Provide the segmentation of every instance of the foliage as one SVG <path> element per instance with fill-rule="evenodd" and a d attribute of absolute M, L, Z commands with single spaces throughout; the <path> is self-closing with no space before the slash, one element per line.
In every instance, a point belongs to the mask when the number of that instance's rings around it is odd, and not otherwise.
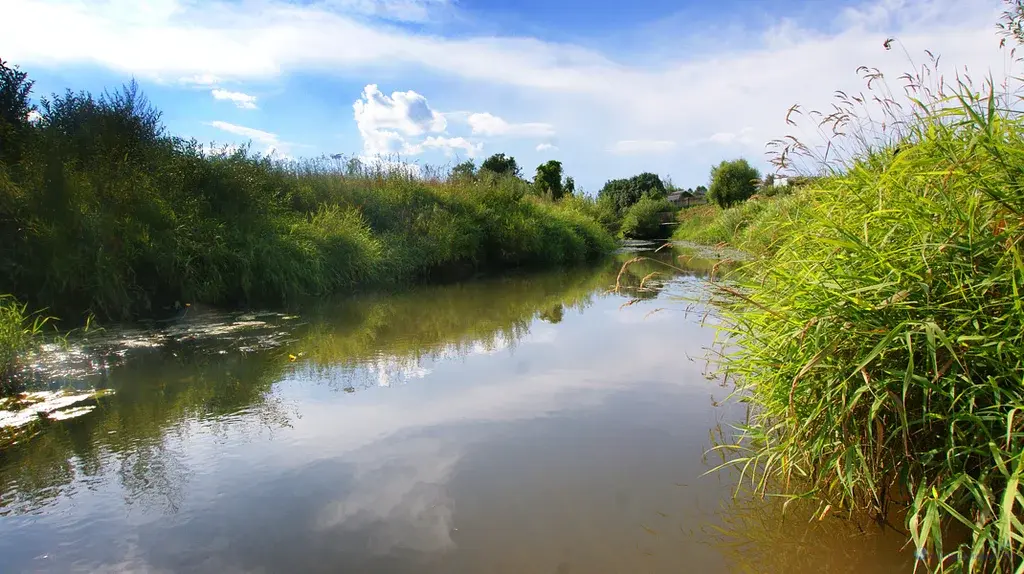
<path fill-rule="evenodd" d="M 37 340 L 47 319 L 39 316 L 33 316 L 27 312 L 27 307 L 19 303 L 8 295 L 0 295 L 0 395 L 7 394 L 15 384 L 13 379 L 21 355 L 30 349 Z"/>
<path fill-rule="evenodd" d="M 840 508 L 863 509 L 882 519 L 902 513 L 919 556 L 931 571 L 1010 572 L 1024 560 L 1024 428 L 1024 311 L 1020 294 L 1024 284 L 1024 206 L 1019 167 L 1024 160 L 1024 119 L 1014 112 L 1000 109 L 992 84 L 980 95 L 961 82 L 955 94 L 935 93 L 935 102 L 920 102 L 916 115 L 900 125 L 900 154 L 883 145 L 852 157 L 845 169 L 770 204 L 804 204 L 796 213 L 780 209 L 761 220 L 757 227 L 777 232 L 777 241 L 763 243 L 766 256 L 755 260 L 720 288 L 729 334 L 725 366 L 738 383 L 738 393 L 754 404 L 754 414 L 734 448 L 745 454 L 733 460 L 763 493 L 768 484 L 809 485 L 791 496 L 820 499 L 823 513 Z M 966 542 L 958 545 L 957 528 L 967 531 Z"/>
<path fill-rule="evenodd" d="M 454 179 L 457 178 L 471 178 L 476 176 L 476 167 L 473 160 L 467 160 L 454 166 L 450 172 L 450 177 Z"/>
<path fill-rule="evenodd" d="M 766 200 L 744 202 L 727 210 L 711 204 L 694 207 L 677 212 L 677 224 L 672 239 L 709 245 L 728 244 L 733 247 L 756 254 L 769 251 L 781 235 L 788 231 L 788 223 L 799 220 L 809 201 L 807 194 L 799 195 L 786 194 L 774 196 Z"/>
<path fill-rule="evenodd" d="M 574 195 L 576 189 L 575 185 L 575 181 L 573 177 L 566 177 L 563 187 L 563 191 L 564 195 L 569 196 Z"/>
<path fill-rule="evenodd" d="M 722 207 L 727 208 L 744 201 L 756 193 L 761 174 L 744 159 L 738 159 L 731 161 L 724 161 L 711 170 L 711 183 L 708 192 L 708 200 Z"/>
<path fill-rule="evenodd" d="M 340 157 L 282 163 L 241 149 L 228 153 L 165 135 L 158 113 L 133 84 L 96 98 L 86 93 L 56 95 L 41 102 L 40 119 L 23 129 L 20 160 L 0 164 L 0 291 L 9 292 L 34 308 L 46 308 L 71 320 L 90 312 L 103 319 L 161 315 L 188 301 L 225 305 L 275 305 L 311 296 L 350 291 L 370 285 L 421 280 L 508 267 L 568 264 L 591 258 L 612 249 L 612 238 L 587 214 L 525 197 L 531 186 L 520 179 L 483 173 L 478 177 L 414 177 L 407 168 L 372 166 Z"/>
<path fill-rule="evenodd" d="M 674 212 L 674 206 L 668 201 L 662 198 L 656 198 L 646 195 L 627 209 L 621 224 L 621 232 L 624 237 L 635 239 L 653 239 L 664 238 L 667 234 L 666 228 L 661 225 L 663 214 Z"/>
<path fill-rule="evenodd" d="M 599 197 L 607 197 L 617 214 L 623 215 L 627 209 L 638 201 L 646 194 L 656 198 L 663 198 L 666 194 L 666 189 L 662 181 L 656 174 L 645 172 L 626 179 L 609 180 L 598 193 Z"/>
<path fill-rule="evenodd" d="M 29 97 L 33 84 L 28 78 L 27 73 L 23 72 L 16 67 L 11 67 L 0 58 L 0 162 L 7 163 L 12 163 L 18 160 L 21 154 L 21 148 L 24 138 L 24 133 L 29 127 L 29 114 L 35 109 L 30 102 Z"/>
<path fill-rule="evenodd" d="M 554 201 L 560 200 L 564 192 L 562 182 L 562 163 L 556 160 L 550 160 L 537 167 L 534 182 L 537 194 Z"/>
<path fill-rule="evenodd" d="M 521 177 L 521 170 L 514 157 L 505 155 L 504 153 L 497 153 L 485 159 L 480 167 L 480 171 L 487 171 L 497 175 Z"/>

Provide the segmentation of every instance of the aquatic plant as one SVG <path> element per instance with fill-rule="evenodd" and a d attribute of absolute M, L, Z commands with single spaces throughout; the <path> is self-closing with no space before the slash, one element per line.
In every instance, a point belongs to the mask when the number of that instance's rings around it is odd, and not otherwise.
<path fill-rule="evenodd" d="M 14 376 L 21 355 L 30 349 L 37 340 L 47 320 L 44 316 L 29 314 L 26 305 L 21 304 L 9 295 L 0 294 L 0 397 L 10 391 L 15 385 Z"/>

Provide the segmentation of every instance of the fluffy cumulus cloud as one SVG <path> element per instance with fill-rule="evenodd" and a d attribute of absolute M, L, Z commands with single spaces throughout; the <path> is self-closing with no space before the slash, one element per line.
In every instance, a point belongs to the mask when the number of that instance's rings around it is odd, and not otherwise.
<path fill-rule="evenodd" d="M 541 143 L 536 146 L 535 151 L 541 152 L 546 151 L 558 151 L 558 147 L 550 143 Z"/>
<path fill-rule="evenodd" d="M 448 157 L 460 154 L 473 158 L 482 151 L 482 142 L 473 142 L 463 137 L 451 137 L 444 135 L 448 124 L 444 115 L 432 108 L 424 96 L 414 91 L 394 92 L 389 96 L 381 92 L 375 84 L 365 86 L 360 98 L 353 105 L 354 117 L 363 141 L 363 158 L 374 158 L 418 155 L 429 150 L 436 150 Z"/>
<path fill-rule="evenodd" d="M 551 136 L 555 134 L 554 128 L 551 124 L 543 123 L 510 123 L 500 117 L 485 112 L 469 114 L 467 121 L 473 133 L 484 136 L 506 136 L 529 137 L 540 137 Z"/>
<path fill-rule="evenodd" d="M 428 132 L 443 132 L 447 125 L 444 116 L 431 108 L 425 97 L 413 91 L 395 92 L 390 96 L 383 94 L 375 84 L 365 86 L 360 99 L 354 103 L 355 119 L 361 131 L 394 130 L 404 135 L 415 136 Z"/>
<path fill-rule="evenodd" d="M 779 19 L 762 28 L 743 27 L 742 42 L 708 42 L 695 51 L 672 38 L 656 52 L 611 52 L 565 42 L 551 42 L 523 35 L 463 34 L 451 38 L 416 27 L 388 25 L 377 20 L 422 21 L 452 8 L 425 0 L 313 0 L 303 3 L 261 0 L 257 11 L 247 2 L 175 0 L 148 2 L 57 0 L 4 0 L 4 18 L 17 22 L 46 22 L 45 26 L 9 26 L 0 37 L 0 54 L 24 67 L 97 66 L 147 79 L 213 86 L 213 81 L 270 80 L 292 73 L 349 74 L 364 70 L 408 71 L 453 80 L 453 85 L 482 86 L 502 95 L 505 107 L 474 115 L 469 134 L 476 137 L 537 136 L 542 140 L 553 130 L 546 124 L 515 124 L 504 117 L 558 117 L 558 135 L 564 151 L 589 149 L 578 164 L 599 180 L 612 175 L 609 165 L 638 170 L 676 165 L 702 174 L 725 153 L 760 157 L 766 141 L 786 134 L 785 111 L 796 102 L 808 109 L 828 109 L 835 90 L 857 93 L 864 89 L 864 81 L 853 72 L 861 65 L 876 66 L 888 77 L 894 93 L 902 93 L 898 76 L 922 62 L 925 48 L 942 54 L 941 72 L 951 79 L 953 70 L 968 67 L 979 78 L 990 72 L 998 83 L 1010 68 L 1008 52 L 999 50 L 994 26 L 1003 8 L 1001 0 L 856 0 L 815 20 Z M 443 121 L 416 92 L 378 93 L 375 88 L 361 99 L 360 128 L 368 149 L 389 151 L 424 144 L 427 136 L 447 138 Z M 897 49 L 884 50 L 881 42 L 890 36 L 898 39 Z M 473 101 L 458 101 L 461 109 L 474 109 Z M 608 162 L 606 154 L 622 156 L 622 161 Z M 446 95 L 451 101 L 465 96 L 458 92 Z"/>
<path fill-rule="evenodd" d="M 218 88 L 211 91 L 211 95 L 217 100 L 226 100 L 231 102 L 241 109 L 257 109 L 256 101 L 256 97 L 251 95 L 240 92 L 234 92 Z"/>

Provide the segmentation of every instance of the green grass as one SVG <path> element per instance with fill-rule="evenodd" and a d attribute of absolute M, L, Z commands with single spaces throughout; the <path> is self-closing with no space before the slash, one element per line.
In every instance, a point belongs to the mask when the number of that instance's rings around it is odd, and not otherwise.
<path fill-rule="evenodd" d="M 38 123 L 24 120 L 26 108 L 0 114 L 0 128 L 15 144 L 0 148 L 0 292 L 9 292 L 32 309 L 46 308 L 55 315 L 75 322 L 90 314 L 99 319 L 127 319 L 168 314 L 187 302 L 231 306 L 288 304 L 306 298 L 395 284 L 427 281 L 509 268 L 570 265 L 601 256 L 614 248 L 613 238 L 597 223 L 585 199 L 555 203 L 533 196 L 533 186 L 517 178 L 474 177 L 448 179 L 428 171 L 414 178 L 406 168 L 383 169 L 327 158 L 289 162 L 275 161 L 244 149 L 226 155 L 164 133 L 157 113 L 132 86 L 97 98 L 85 94 L 57 95 L 42 104 Z M 16 74 L 4 74 L 4 82 L 28 82 Z"/>
<path fill-rule="evenodd" d="M 44 317 L 30 316 L 24 304 L 20 304 L 9 295 L 0 295 L 0 396 L 14 389 L 13 381 L 20 357 L 36 343 L 46 321 Z"/>
<path fill-rule="evenodd" d="M 726 209 L 711 204 L 680 210 L 677 215 L 678 224 L 671 239 L 710 245 L 726 244 L 755 254 L 771 251 L 779 240 L 790 232 L 789 225 L 798 225 L 802 219 L 802 211 L 807 204 L 808 194 L 801 192 L 793 194 L 750 200 Z"/>
<path fill-rule="evenodd" d="M 1021 295 L 1024 288 L 1024 121 L 1014 112 L 997 109 L 992 94 L 945 101 L 941 111 L 925 110 L 907 124 L 898 156 L 883 148 L 859 154 L 841 173 L 817 181 L 790 198 L 751 203 L 729 210 L 701 209 L 713 217 L 685 222 L 679 236 L 714 242 L 726 241 L 762 254 L 719 286 L 720 301 L 727 324 L 723 365 L 737 384 L 737 395 L 753 404 L 752 417 L 732 449 L 747 479 L 762 493 L 782 484 L 782 495 L 820 500 L 822 511 L 844 509 L 865 511 L 881 520 L 906 516 L 904 527 L 923 558 L 922 570 L 955 572 L 1020 572 L 1024 556 L 1024 306 Z"/>

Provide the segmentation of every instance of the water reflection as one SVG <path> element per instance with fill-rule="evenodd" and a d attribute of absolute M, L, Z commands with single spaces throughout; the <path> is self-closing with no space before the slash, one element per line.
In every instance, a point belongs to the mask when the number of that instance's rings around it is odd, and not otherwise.
<path fill-rule="evenodd" d="M 265 571 L 438 572 L 721 572 L 744 567 L 704 527 L 709 524 L 755 534 L 759 525 L 728 504 L 733 485 L 727 475 L 704 476 L 708 430 L 743 415 L 737 404 L 712 405 L 726 392 L 705 376 L 699 358 L 714 336 L 696 316 L 650 312 L 699 293 L 713 262 L 679 273 L 646 259 L 619 271 L 630 253 L 595 268 L 425 288 L 395 295 L 369 295 L 305 309 L 293 314 L 228 315 L 198 311 L 155 330 L 112 331 L 81 344 L 74 360 L 105 365 L 93 382 L 116 391 L 93 411 L 74 419 L 49 424 L 39 436 L 0 452 L 0 552 L 13 571 L 126 570 L 236 572 Z M 665 250 L 648 256 L 675 262 L 680 254 Z M 756 562 L 775 568 L 770 552 Z M 49 361 L 51 372 L 60 372 L 60 360 Z M 622 294 L 608 292 L 618 280 Z"/>

